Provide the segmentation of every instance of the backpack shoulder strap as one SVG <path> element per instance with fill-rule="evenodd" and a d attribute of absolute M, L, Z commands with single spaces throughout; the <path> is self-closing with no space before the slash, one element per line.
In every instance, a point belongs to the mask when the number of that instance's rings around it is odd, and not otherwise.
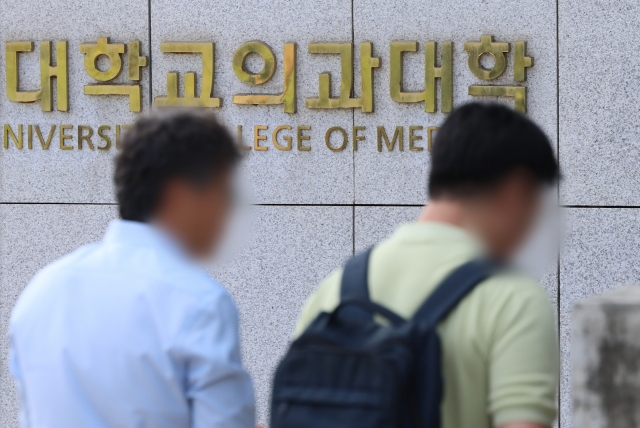
<path fill-rule="evenodd" d="M 373 248 L 371 248 L 350 259 L 346 264 L 342 275 L 340 296 L 341 302 L 335 313 L 342 311 L 347 313 L 350 319 L 362 321 L 374 321 L 374 314 L 381 315 L 395 325 L 400 325 L 405 323 L 404 319 L 393 312 L 378 304 L 371 301 L 368 286 L 368 268 L 370 256 Z"/>
<path fill-rule="evenodd" d="M 500 268 L 497 263 L 487 260 L 480 259 L 468 262 L 458 267 L 443 281 L 440 284 L 416 313 L 414 320 L 425 323 L 430 326 L 435 326 L 440 320 L 444 319 L 455 306 L 477 285 L 495 273 Z"/>
<path fill-rule="evenodd" d="M 342 301 L 353 300 L 358 300 L 367 302 L 370 301 L 368 286 L 368 264 L 372 248 L 371 248 L 350 259 L 346 264 L 342 275 L 340 296 Z"/>

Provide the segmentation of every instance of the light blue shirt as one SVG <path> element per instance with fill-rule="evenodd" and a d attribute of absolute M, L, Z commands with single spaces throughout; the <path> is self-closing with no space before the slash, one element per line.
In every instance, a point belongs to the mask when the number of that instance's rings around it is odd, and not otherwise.
<path fill-rule="evenodd" d="M 44 428 L 136 428 L 229 427 L 254 428 L 255 418 L 253 389 L 249 377 L 241 365 L 238 341 L 238 324 L 236 307 L 227 292 L 190 261 L 174 241 L 158 229 L 147 224 L 117 220 L 110 225 L 103 241 L 83 247 L 48 266 L 37 274 L 21 295 L 11 317 L 11 367 L 21 399 L 21 422 L 23 427 Z"/>

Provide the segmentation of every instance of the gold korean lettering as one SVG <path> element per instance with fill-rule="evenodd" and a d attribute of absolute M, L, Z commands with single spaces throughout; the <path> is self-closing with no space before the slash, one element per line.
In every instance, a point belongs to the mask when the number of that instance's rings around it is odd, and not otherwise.
<path fill-rule="evenodd" d="M 269 81 L 273 76 L 276 66 L 275 56 L 270 48 L 264 43 L 254 41 L 246 43 L 236 50 L 233 59 L 232 64 L 234 72 L 239 79 L 246 84 L 255 86 L 263 84 Z M 277 105 L 282 104 L 286 113 L 292 114 L 296 112 L 296 45 L 293 43 L 286 43 L 284 49 L 284 88 L 282 94 L 238 94 L 233 96 L 233 103 L 241 105 Z M 264 65 L 263 69 L 257 74 L 251 74 L 244 67 L 245 58 L 251 53 L 257 53 L 263 59 Z"/>
<path fill-rule="evenodd" d="M 526 114 L 527 96 L 527 88 L 523 86 L 509 86 L 473 85 L 468 87 L 468 94 L 474 96 L 483 96 L 506 97 L 514 98 L 515 106 L 515 110 Z"/>
<path fill-rule="evenodd" d="M 128 58 L 129 76 L 129 80 L 136 81 L 141 81 L 141 68 L 148 65 L 148 61 L 147 57 L 140 55 L 140 51 L 141 43 L 138 41 L 132 41 L 128 43 Z"/>
<path fill-rule="evenodd" d="M 363 112 L 373 112 L 373 69 L 380 67 L 380 59 L 372 56 L 372 43 L 360 43 L 361 90 L 361 98 L 351 98 L 353 87 L 353 43 L 322 43 L 320 44 L 309 44 L 308 53 L 323 54 L 339 54 L 341 58 L 341 83 L 339 97 L 335 98 L 331 96 L 331 78 L 330 73 L 320 73 L 319 78 L 319 98 L 306 98 L 306 107 L 312 109 L 357 108 L 361 108 Z"/>
<path fill-rule="evenodd" d="M 514 80 L 520 82 L 526 81 L 526 69 L 533 66 L 533 58 L 526 56 L 527 41 L 520 41 L 514 43 Z"/>
<path fill-rule="evenodd" d="M 425 111 L 431 113 L 437 112 L 437 79 L 441 79 L 441 111 L 447 113 L 452 110 L 453 100 L 453 42 L 441 42 L 441 67 L 436 66 L 437 47 L 435 42 L 425 42 L 425 90 L 420 92 L 403 92 L 403 52 L 418 52 L 418 42 L 391 42 L 390 47 L 390 93 L 393 100 L 400 103 L 408 103 L 425 102 Z"/>
<path fill-rule="evenodd" d="M 486 81 L 497 79 L 505 72 L 507 65 L 506 55 L 510 50 L 510 44 L 494 42 L 493 36 L 483 35 L 480 42 L 465 42 L 465 49 L 468 53 L 468 65 L 471 72 L 477 77 Z M 525 86 L 477 85 L 473 85 L 468 87 L 468 94 L 474 96 L 514 97 L 515 109 L 523 113 L 527 111 L 527 91 Z M 514 81 L 519 82 L 526 81 L 526 69 L 533 66 L 533 58 L 526 56 L 526 41 L 514 42 Z M 486 69 L 480 64 L 480 60 L 483 55 L 489 55 L 493 57 L 495 63 L 491 69 Z"/>
<path fill-rule="evenodd" d="M 57 111 L 68 111 L 68 77 L 67 54 L 67 41 L 56 42 L 56 66 L 51 66 L 51 42 L 41 42 L 40 47 L 41 90 L 41 106 L 43 111 L 52 111 L 53 94 L 51 84 L 51 78 L 56 77 L 57 101 Z"/>
<path fill-rule="evenodd" d="M 125 44 L 110 43 L 107 37 L 98 38 L 97 43 L 93 44 L 81 44 L 80 51 L 85 54 L 84 63 L 85 70 L 91 77 L 100 82 L 109 82 L 113 80 L 121 73 L 123 66 L 121 55 L 127 50 Z M 84 95 L 124 95 L 129 97 L 129 110 L 133 112 L 141 112 L 141 86 L 137 84 L 131 85 L 113 85 L 96 84 L 92 85 L 84 85 Z M 147 65 L 147 58 L 139 55 L 140 47 L 140 42 L 134 41 L 129 43 L 129 52 L 128 56 L 129 64 L 129 79 L 135 81 L 140 79 L 140 68 Z M 100 70 L 97 65 L 97 59 L 102 56 L 106 56 L 109 61 L 109 68 L 105 71 Z"/>
<path fill-rule="evenodd" d="M 40 69 L 41 89 L 33 91 L 19 91 L 19 80 L 18 55 L 22 52 L 32 52 L 34 48 L 33 42 L 7 42 L 5 47 L 6 59 L 6 89 L 9 100 L 13 102 L 28 103 L 41 100 L 41 111 L 52 111 L 53 97 L 51 79 L 56 77 L 57 105 L 57 111 L 68 111 L 68 77 L 67 54 L 67 41 L 56 42 L 56 65 L 51 65 L 51 42 L 46 41 L 40 43 Z"/>
<path fill-rule="evenodd" d="M 5 47 L 6 69 L 6 92 L 9 100 L 13 102 L 28 103 L 36 101 L 40 98 L 41 91 L 18 91 L 19 68 L 18 55 L 21 52 L 29 52 L 33 51 L 33 42 L 7 42 Z"/>
<path fill-rule="evenodd" d="M 499 43 L 493 41 L 493 36 L 487 35 L 481 37 L 481 42 L 465 42 L 464 49 L 468 54 L 468 66 L 471 72 L 477 77 L 483 80 L 493 80 L 501 76 L 506 69 L 507 64 L 505 54 L 509 52 L 510 48 L 509 43 Z M 481 65 L 480 60 L 483 55 L 490 55 L 494 60 L 494 66 L 490 69 L 486 69 Z"/>
<path fill-rule="evenodd" d="M 108 37 L 98 38 L 97 44 L 81 44 L 80 51 L 85 54 L 84 63 L 84 67 L 88 74 L 96 80 L 106 82 L 114 79 L 118 76 L 122 69 L 122 63 L 121 54 L 125 52 L 125 45 L 109 43 Z M 103 55 L 109 58 L 110 64 L 106 72 L 98 69 L 97 64 L 98 58 Z"/>
<path fill-rule="evenodd" d="M 213 43 L 195 42 L 187 43 L 183 42 L 163 42 L 161 45 L 161 52 L 166 53 L 183 53 L 200 54 L 202 57 L 202 79 L 200 95 L 196 98 L 196 73 L 192 72 L 185 73 L 184 80 L 184 96 L 179 98 L 178 89 L 178 72 L 167 72 L 167 95 L 163 97 L 156 97 L 154 101 L 155 105 L 161 107 L 174 107 L 178 106 L 187 107 L 199 107 L 216 108 L 221 106 L 221 98 L 213 98 L 214 78 L 214 70 L 215 46 Z"/>

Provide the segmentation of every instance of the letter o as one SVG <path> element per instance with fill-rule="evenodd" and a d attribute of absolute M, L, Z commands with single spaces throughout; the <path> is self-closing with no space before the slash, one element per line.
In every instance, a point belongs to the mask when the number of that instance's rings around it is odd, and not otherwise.
<path fill-rule="evenodd" d="M 348 135 L 345 129 L 341 127 L 335 126 L 337 127 L 332 127 L 328 129 L 325 135 L 325 140 L 327 147 L 331 150 L 335 152 L 339 152 L 344 150 L 348 143 Z M 343 138 L 343 143 L 340 147 L 336 148 L 332 146 L 330 140 L 331 134 L 336 131 L 342 132 Z"/>
<path fill-rule="evenodd" d="M 256 41 L 252 41 L 244 44 L 238 48 L 234 54 L 232 62 L 233 69 L 236 75 L 242 82 L 253 85 L 260 85 L 270 80 L 275 71 L 275 57 L 271 49 L 264 43 Z M 251 53 L 256 53 L 261 56 L 264 62 L 264 67 L 258 74 L 252 74 L 246 71 L 244 67 L 245 57 Z"/>

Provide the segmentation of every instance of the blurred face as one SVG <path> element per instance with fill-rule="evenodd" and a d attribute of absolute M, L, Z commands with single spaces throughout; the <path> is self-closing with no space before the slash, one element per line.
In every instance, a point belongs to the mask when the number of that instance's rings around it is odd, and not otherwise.
<path fill-rule="evenodd" d="M 520 247 L 531 231 L 542 203 L 543 190 L 528 172 L 521 171 L 513 173 L 498 186 L 487 198 L 484 202 L 484 217 L 485 241 L 488 245 L 491 253 L 496 257 L 504 259 L 512 256 Z"/>
<path fill-rule="evenodd" d="M 157 212 L 156 221 L 173 235 L 193 257 L 204 258 L 214 253 L 223 237 L 232 207 L 233 197 L 232 169 L 221 172 L 207 183 L 200 185 L 196 185 L 185 179 L 177 178 L 169 182 L 166 187 Z"/>

